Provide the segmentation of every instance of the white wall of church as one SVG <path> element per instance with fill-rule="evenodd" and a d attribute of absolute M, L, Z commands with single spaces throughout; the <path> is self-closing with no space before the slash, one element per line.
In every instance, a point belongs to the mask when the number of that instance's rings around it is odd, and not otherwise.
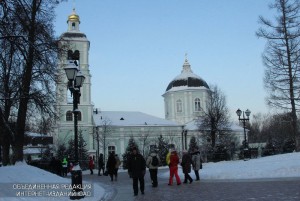
<path fill-rule="evenodd" d="M 164 127 L 165 126 L 128 126 L 124 127 L 112 126 L 111 133 L 107 135 L 106 140 L 106 147 L 105 154 L 107 160 L 108 152 L 108 146 L 115 146 L 115 153 L 121 156 L 125 153 L 129 141 L 132 136 L 140 149 L 141 153 L 144 149 L 144 154 L 146 157 L 149 153 L 151 145 L 158 145 L 158 136 L 162 135 L 168 144 L 175 144 L 178 151 L 182 151 L 182 140 L 181 136 L 182 130 L 182 126 L 173 126 L 172 127 L 168 126 Z M 100 148 L 99 152 L 104 154 L 103 143 L 100 143 Z M 102 127 L 100 126 L 96 128 L 101 134 Z M 147 137 L 146 142 L 144 146 L 143 140 Z"/>
<path fill-rule="evenodd" d="M 190 121 L 191 121 L 197 117 L 203 115 L 203 111 L 199 110 L 195 107 L 195 102 L 196 98 L 200 98 L 200 105 L 201 109 L 205 111 L 207 110 L 206 105 L 207 99 L 208 97 L 207 92 L 208 94 L 208 89 L 204 88 L 202 89 L 197 89 L 191 90 L 191 89 L 176 91 L 170 91 L 165 94 L 164 93 L 165 109 L 165 118 L 168 120 L 175 121 L 181 124 L 184 124 Z M 180 111 L 180 107 L 178 104 L 181 102 L 182 106 Z"/>

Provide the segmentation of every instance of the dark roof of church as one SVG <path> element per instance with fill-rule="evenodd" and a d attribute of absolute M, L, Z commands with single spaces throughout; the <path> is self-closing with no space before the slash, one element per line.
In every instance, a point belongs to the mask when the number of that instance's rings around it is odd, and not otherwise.
<path fill-rule="evenodd" d="M 203 80 L 201 78 L 191 77 L 187 77 L 184 79 L 175 79 L 169 83 L 169 84 L 166 90 L 167 91 L 174 87 L 186 86 L 189 87 L 203 87 L 201 86 L 208 88 L 209 90 L 209 87 L 207 83 Z"/>
<path fill-rule="evenodd" d="M 208 89 L 209 89 L 209 87 L 207 83 L 200 77 L 198 75 L 194 74 L 189 63 L 187 59 L 185 59 L 185 61 L 183 65 L 183 69 L 181 72 L 181 74 L 176 77 L 171 81 L 167 87 L 166 91 L 173 90 L 180 90 L 185 89 L 191 87 L 204 87 Z"/>

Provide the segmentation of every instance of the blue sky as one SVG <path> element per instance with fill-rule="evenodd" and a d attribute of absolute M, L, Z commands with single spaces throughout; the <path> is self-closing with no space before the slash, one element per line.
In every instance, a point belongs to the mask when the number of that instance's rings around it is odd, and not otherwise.
<path fill-rule="evenodd" d="M 96 107 L 102 110 L 123 111 L 139 111 L 164 118 L 164 101 L 162 95 L 165 91 L 168 84 L 181 72 L 186 52 L 193 72 L 201 77 L 209 84 L 217 85 L 226 95 L 228 104 L 233 120 L 237 119 L 235 112 L 238 108 L 242 110 L 250 109 L 253 114 L 260 112 L 266 113 L 270 110 L 265 103 L 266 92 L 263 85 L 264 68 L 261 58 L 266 42 L 262 39 L 258 39 L 255 34 L 259 27 L 258 20 L 259 15 L 272 18 L 274 14 L 268 7 L 271 0 L 123 0 L 78 0 L 70 1 L 60 4 L 57 9 L 57 18 L 55 24 L 56 35 L 58 36 L 67 30 L 67 18 L 71 13 L 74 4 L 77 13 L 80 17 L 80 31 L 86 34 L 91 43 L 89 58 L 92 81 L 92 100 Z"/>

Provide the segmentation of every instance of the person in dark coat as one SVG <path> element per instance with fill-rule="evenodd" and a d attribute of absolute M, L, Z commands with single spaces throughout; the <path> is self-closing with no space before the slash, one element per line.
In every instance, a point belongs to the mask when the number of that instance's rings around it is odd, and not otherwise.
<path fill-rule="evenodd" d="M 114 176 L 115 174 L 115 181 L 117 181 L 119 167 L 121 164 L 121 162 L 117 154 L 115 154 L 115 158 L 116 162 Z"/>
<path fill-rule="evenodd" d="M 146 171 L 146 162 L 142 155 L 137 152 L 137 148 L 135 146 L 132 150 L 132 155 L 129 157 L 128 162 L 128 172 L 130 176 L 133 180 L 133 184 L 134 196 L 137 196 L 138 194 L 138 180 L 140 184 L 140 190 L 143 195 L 145 186 L 144 182 L 144 178 Z"/>
<path fill-rule="evenodd" d="M 98 176 L 101 176 L 101 169 L 104 175 L 104 165 L 103 154 L 101 153 L 98 160 Z"/>
<path fill-rule="evenodd" d="M 53 156 L 49 165 L 50 165 L 51 171 L 51 172 L 56 174 L 60 176 L 62 176 L 62 166 L 60 160 L 57 159 Z"/>
<path fill-rule="evenodd" d="M 112 154 L 111 152 L 108 158 L 107 165 L 106 163 L 106 168 L 108 172 L 109 176 L 110 174 L 111 181 L 113 181 L 113 177 L 115 173 L 115 169 L 116 163 L 115 155 L 112 151 Z"/>
<path fill-rule="evenodd" d="M 185 150 L 183 151 L 182 164 L 181 162 L 183 172 L 184 174 L 184 182 L 182 183 L 187 183 L 187 180 L 189 180 L 190 184 L 194 181 L 193 180 L 189 174 L 191 172 L 191 168 L 192 160 L 191 155 Z"/>
<path fill-rule="evenodd" d="M 56 173 L 55 164 L 56 166 L 55 162 L 56 164 L 56 160 L 54 156 L 51 158 L 51 160 L 49 164 L 50 170 L 52 173 Z"/>

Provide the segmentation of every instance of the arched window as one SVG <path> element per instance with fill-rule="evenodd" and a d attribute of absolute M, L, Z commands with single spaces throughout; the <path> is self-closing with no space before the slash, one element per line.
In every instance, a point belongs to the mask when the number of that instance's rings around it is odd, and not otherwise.
<path fill-rule="evenodd" d="M 195 111 L 201 111 L 201 107 L 200 100 L 199 98 L 196 98 L 194 103 L 195 107 L 194 106 Z"/>
<path fill-rule="evenodd" d="M 115 153 L 115 146 L 108 146 L 108 152 L 109 154 L 114 153 Z"/>
<path fill-rule="evenodd" d="M 67 55 L 67 61 L 68 59 L 70 63 L 73 63 L 77 66 L 79 66 L 80 53 L 79 50 L 75 50 L 74 53 L 72 50 L 68 50 Z"/>
<path fill-rule="evenodd" d="M 82 121 L 82 115 L 80 111 L 78 113 L 78 121 Z"/>
<path fill-rule="evenodd" d="M 80 54 L 79 50 L 75 50 L 73 54 L 72 60 L 73 58 L 74 63 L 76 66 L 80 66 Z"/>
<path fill-rule="evenodd" d="M 72 60 L 73 56 L 73 51 L 72 50 L 68 50 L 67 58 L 68 60 Z"/>
<path fill-rule="evenodd" d="M 66 116 L 66 121 L 73 121 L 73 116 L 72 111 L 67 111 Z"/>
<path fill-rule="evenodd" d="M 73 21 L 72 26 L 72 30 L 75 30 L 75 23 Z"/>
<path fill-rule="evenodd" d="M 182 101 L 181 100 L 177 100 L 176 103 L 177 112 L 182 112 Z"/>
<path fill-rule="evenodd" d="M 73 56 L 73 58 L 71 59 L 75 60 L 79 60 L 80 56 L 80 54 L 79 50 L 75 50 Z"/>

